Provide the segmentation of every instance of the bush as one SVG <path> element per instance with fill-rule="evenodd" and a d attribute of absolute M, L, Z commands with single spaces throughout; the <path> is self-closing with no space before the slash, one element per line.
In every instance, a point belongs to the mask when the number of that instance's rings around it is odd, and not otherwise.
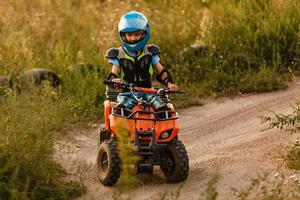
<path fill-rule="evenodd" d="M 286 131 L 290 133 L 295 133 L 299 132 L 300 126 L 299 127 L 300 121 L 300 104 L 296 102 L 296 104 L 292 106 L 293 110 L 292 114 L 290 114 L 284 115 L 286 114 L 272 112 L 272 116 L 265 116 L 261 117 L 263 123 L 269 123 L 269 127 L 266 129 L 271 129 L 275 128 Z M 289 168 L 299 170 L 300 168 L 300 146 L 299 141 L 296 141 L 288 148 L 286 158 L 287 165 Z"/>
<path fill-rule="evenodd" d="M 287 165 L 290 169 L 294 169 L 299 170 L 300 168 L 300 144 L 298 140 L 294 142 L 293 142 L 291 146 L 288 151 L 287 158 Z"/>

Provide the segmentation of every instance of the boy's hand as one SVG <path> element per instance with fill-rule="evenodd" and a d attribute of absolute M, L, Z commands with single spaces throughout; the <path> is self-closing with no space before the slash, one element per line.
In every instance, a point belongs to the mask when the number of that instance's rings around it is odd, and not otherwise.
<path fill-rule="evenodd" d="M 119 78 L 114 78 L 113 77 L 112 82 L 121 83 L 121 79 Z"/>
<path fill-rule="evenodd" d="M 167 88 L 171 91 L 178 91 L 178 89 L 179 89 L 177 85 L 174 84 L 169 82 Z"/>

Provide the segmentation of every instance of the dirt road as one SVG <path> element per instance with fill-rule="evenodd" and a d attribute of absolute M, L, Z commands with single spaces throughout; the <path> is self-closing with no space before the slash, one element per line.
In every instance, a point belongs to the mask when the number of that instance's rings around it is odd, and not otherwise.
<path fill-rule="evenodd" d="M 284 133 L 277 130 L 263 132 L 259 131 L 266 126 L 260 124 L 259 116 L 265 114 L 270 110 L 283 113 L 287 113 L 291 110 L 290 103 L 294 102 L 296 97 L 300 92 L 300 81 L 296 81 L 290 86 L 288 90 L 277 91 L 269 93 L 248 95 L 236 97 L 232 99 L 225 99 L 213 100 L 207 103 L 203 106 L 193 107 L 179 111 L 181 131 L 179 137 L 183 142 L 187 149 L 190 162 L 190 170 L 188 179 L 185 181 L 180 194 L 180 199 L 199 199 L 203 190 L 206 186 L 207 182 L 216 171 L 221 175 L 216 185 L 217 190 L 219 194 L 217 199 L 232 199 L 231 187 L 242 188 L 248 185 L 251 179 L 261 172 L 267 172 L 274 173 L 281 171 L 290 172 L 285 168 L 282 155 L 289 140 L 295 140 L 297 136 Z M 102 186 L 98 180 L 95 167 L 95 163 L 97 152 L 97 142 L 98 132 L 96 127 L 88 129 L 72 132 L 65 141 L 59 141 L 56 147 L 59 151 L 56 152 L 55 157 L 63 166 L 71 176 L 80 176 L 87 186 L 89 192 L 81 199 L 109 199 L 112 192 L 111 188 Z M 176 191 L 180 184 L 167 184 L 162 174 L 157 168 L 153 176 L 148 175 L 138 176 L 139 185 L 132 193 L 132 199 L 159 199 L 159 195 L 165 190 L 172 192 Z"/>

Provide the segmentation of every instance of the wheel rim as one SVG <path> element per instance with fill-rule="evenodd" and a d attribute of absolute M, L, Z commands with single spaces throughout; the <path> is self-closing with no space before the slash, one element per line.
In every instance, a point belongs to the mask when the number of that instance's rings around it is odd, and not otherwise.
<path fill-rule="evenodd" d="M 102 152 L 101 157 L 100 155 L 100 159 L 99 163 L 100 162 L 99 164 L 101 173 L 103 174 L 107 174 L 105 173 L 107 172 L 109 163 L 108 162 L 108 156 L 107 152 Z"/>
<path fill-rule="evenodd" d="M 168 154 L 167 158 L 165 158 L 166 173 L 167 172 L 169 174 L 173 173 L 175 169 L 175 160 L 172 153 L 170 152 L 168 152 Z"/>

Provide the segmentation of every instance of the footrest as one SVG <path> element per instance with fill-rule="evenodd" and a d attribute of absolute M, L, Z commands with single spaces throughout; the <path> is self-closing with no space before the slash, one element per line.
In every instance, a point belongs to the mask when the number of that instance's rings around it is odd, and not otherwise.
<path fill-rule="evenodd" d="M 153 152 L 147 151 L 139 151 L 139 155 L 143 156 L 147 156 L 145 155 L 149 156 L 153 155 Z"/>
<path fill-rule="evenodd" d="M 152 147 L 148 145 L 146 146 L 139 146 L 139 150 L 152 150 Z"/>
<path fill-rule="evenodd" d="M 153 172 L 153 166 L 152 164 L 138 163 L 137 166 L 137 173 L 141 173 L 152 174 Z"/>

